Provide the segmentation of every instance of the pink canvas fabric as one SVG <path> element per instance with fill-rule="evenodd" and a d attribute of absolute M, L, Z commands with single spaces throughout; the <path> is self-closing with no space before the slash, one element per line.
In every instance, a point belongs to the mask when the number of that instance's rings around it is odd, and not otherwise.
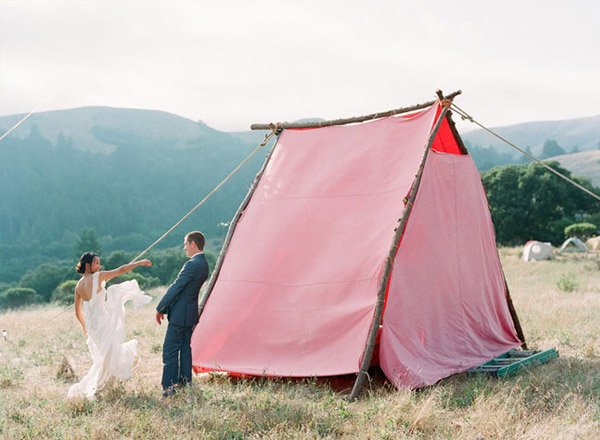
<path fill-rule="evenodd" d="M 236 228 L 217 281 L 192 338 L 193 365 L 198 370 L 214 369 L 238 373 L 277 376 L 325 376 L 358 372 L 385 263 L 398 221 L 404 209 L 403 198 L 407 195 L 420 163 L 439 106 L 435 105 L 411 118 L 393 117 L 361 124 L 301 130 L 286 130 L 281 134 L 270 162 Z"/>
<path fill-rule="evenodd" d="M 218 370 L 242 374 L 277 376 L 328 376 L 358 372 L 389 250 L 404 207 L 403 198 L 408 194 L 440 107 L 436 105 L 410 117 L 394 117 L 361 124 L 301 130 L 285 130 L 280 137 L 273 155 L 235 231 L 218 278 L 192 338 L 193 365 L 197 371 Z M 380 364 L 388 377 L 397 387 L 420 387 L 482 363 L 519 345 L 506 302 L 504 281 L 495 246 L 493 227 L 479 175 L 470 157 L 461 155 L 448 121 L 444 120 L 434 141 L 424 171 L 421 186 L 394 263 L 381 331 Z"/>
<path fill-rule="evenodd" d="M 395 260 L 383 322 L 380 351 L 380 364 L 387 377 L 398 387 L 415 388 L 432 384 L 442 378 L 481 364 L 520 345 L 505 299 L 505 283 L 496 249 L 494 232 L 486 197 L 476 168 L 470 157 L 431 151 L 428 157 L 420 187 Z"/>

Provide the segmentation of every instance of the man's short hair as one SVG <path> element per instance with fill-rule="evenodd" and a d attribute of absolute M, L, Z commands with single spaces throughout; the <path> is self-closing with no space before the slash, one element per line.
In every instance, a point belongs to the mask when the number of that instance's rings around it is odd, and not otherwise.
<path fill-rule="evenodd" d="M 200 251 L 202 251 L 204 247 L 205 243 L 205 238 L 203 234 L 201 232 L 197 231 L 193 231 L 186 234 L 185 238 L 186 242 L 194 242 Z"/>

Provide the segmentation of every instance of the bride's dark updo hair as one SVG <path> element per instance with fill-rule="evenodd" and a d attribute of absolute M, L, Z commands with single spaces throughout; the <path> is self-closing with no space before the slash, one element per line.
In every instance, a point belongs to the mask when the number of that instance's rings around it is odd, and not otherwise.
<path fill-rule="evenodd" d="M 90 252 L 85 252 L 81 257 L 79 261 L 76 266 L 76 269 L 78 273 L 83 274 L 85 273 L 85 268 L 88 263 L 91 265 L 95 257 L 99 256 L 98 255 L 94 253 Z"/>

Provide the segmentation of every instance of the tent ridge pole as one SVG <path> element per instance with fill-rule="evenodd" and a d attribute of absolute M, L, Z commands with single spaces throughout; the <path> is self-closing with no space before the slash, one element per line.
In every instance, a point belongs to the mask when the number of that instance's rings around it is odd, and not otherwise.
<path fill-rule="evenodd" d="M 373 113 L 368 115 L 346 118 L 313 122 L 290 122 L 268 123 L 256 123 L 251 125 L 251 130 L 269 130 L 275 127 L 282 129 L 293 128 L 316 128 L 362 122 L 414 111 L 429 107 L 439 101 L 435 100 L 411 106 L 382 112 Z M 458 90 L 446 96 L 445 99 L 451 100 L 463 92 Z"/>
<path fill-rule="evenodd" d="M 226 253 L 236 227 L 239 220 L 254 193 L 276 147 L 279 135 L 281 131 L 276 132 L 277 139 L 270 150 L 260 170 L 255 176 L 252 184 L 249 190 L 230 223 L 229 228 L 220 253 L 206 290 L 202 296 L 199 305 L 199 317 L 200 317 L 211 294 L 221 269 L 223 262 Z"/>
<path fill-rule="evenodd" d="M 422 160 L 415 179 L 411 188 L 407 202 L 399 224 L 396 230 L 395 234 L 387 259 L 383 278 L 377 294 L 377 301 L 363 356 L 361 366 L 348 400 L 352 401 L 356 399 L 363 387 L 365 382 L 375 346 L 376 338 L 382 320 L 385 297 L 395 255 L 413 206 L 418 190 L 424 169 L 425 163 L 429 152 L 443 120 L 449 109 L 449 105 L 444 105 L 443 109 L 431 133 L 427 144 L 425 148 Z M 451 98 L 445 98 L 450 100 L 451 103 Z"/>

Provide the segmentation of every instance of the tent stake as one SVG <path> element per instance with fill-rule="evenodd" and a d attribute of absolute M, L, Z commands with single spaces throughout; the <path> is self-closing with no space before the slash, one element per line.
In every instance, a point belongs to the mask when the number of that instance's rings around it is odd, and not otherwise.
<path fill-rule="evenodd" d="M 369 115 L 314 122 L 280 122 L 275 124 L 257 123 L 251 125 L 251 130 L 269 130 L 275 127 L 282 129 L 293 128 L 315 128 L 361 122 L 395 115 L 423 109 L 431 106 L 439 101 L 429 101 L 424 103 L 398 109 L 375 113 Z M 445 97 L 445 99 L 451 100 L 462 92 L 458 90 Z"/>
<path fill-rule="evenodd" d="M 445 105 L 429 137 L 418 172 L 411 188 L 407 202 L 399 224 L 396 230 L 395 236 L 388 255 L 383 279 L 377 294 L 377 301 L 364 353 L 360 369 L 351 392 L 348 398 L 349 402 L 355 400 L 364 385 L 375 347 L 376 337 L 382 320 L 385 297 L 391 272 L 398 247 L 414 203 L 424 169 L 426 159 L 443 120 L 449 109 L 449 105 Z"/>

